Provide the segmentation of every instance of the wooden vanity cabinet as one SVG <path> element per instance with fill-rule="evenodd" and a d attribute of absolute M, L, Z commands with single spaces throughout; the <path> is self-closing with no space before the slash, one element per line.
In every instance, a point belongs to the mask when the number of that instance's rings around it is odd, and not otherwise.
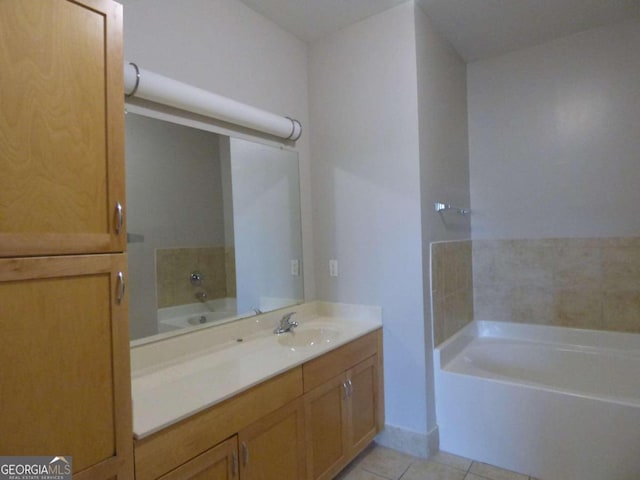
<path fill-rule="evenodd" d="M 124 102 L 122 36 L 122 6 L 110 0 L 1 0 L 0 7 L 0 90 L 3 99 L 0 114 L 0 257 L 117 252 L 124 251 L 126 246 L 124 219 L 119 213 L 118 204 L 124 209 Z"/>
<path fill-rule="evenodd" d="M 296 470 L 300 452 L 304 449 L 303 414 L 301 402 L 303 390 L 301 367 L 296 367 L 212 407 L 147 437 L 135 441 L 136 480 L 154 480 L 179 467 L 221 442 L 235 435 L 247 448 L 240 447 L 240 472 L 245 474 L 244 478 L 258 479 L 281 478 L 264 476 L 269 470 L 264 465 L 269 462 L 272 455 L 284 464 L 272 466 L 278 471 Z"/>
<path fill-rule="evenodd" d="M 130 480 L 133 472 L 131 430 L 131 392 L 129 362 L 128 306 L 122 283 L 126 278 L 126 255 L 108 255 L 71 256 L 0 259 L 0 399 L 0 455 L 71 455 L 73 461 L 74 479 L 107 479 Z"/>
<path fill-rule="evenodd" d="M 371 442 L 384 425 L 382 366 L 382 330 L 379 329 L 304 364 L 257 385 L 252 388 L 158 432 L 135 442 L 136 480 L 220 479 L 227 478 L 243 480 L 282 480 L 331 479 Z M 238 469 L 233 468 L 237 460 Z"/>
<path fill-rule="evenodd" d="M 381 332 L 374 332 L 305 365 L 304 371 L 305 389 L 312 388 L 305 393 L 305 420 L 307 451 L 307 478 L 311 480 L 331 479 L 371 442 L 384 423 L 383 418 L 381 365 Z M 321 380 L 329 374 L 345 369 L 329 380 Z M 367 358 L 354 365 L 354 361 L 366 357 Z"/>
<path fill-rule="evenodd" d="M 160 480 L 237 480 L 239 473 L 237 435 L 210 449 L 203 453 L 169 473 L 160 477 Z"/>
<path fill-rule="evenodd" d="M 239 432 L 240 480 L 292 479 L 304 479 L 306 470 L 305 455 L 304 414 L 302 398 L 301 397 Z"/>
<path fill-rule="evenodd" d="M 170 472 L 161 476 L 158 480 L 228 480 L 305 479 L 304 420 L 302 398 L 299 398 L 243 429 L 237 434 L 181 465 Z"/>

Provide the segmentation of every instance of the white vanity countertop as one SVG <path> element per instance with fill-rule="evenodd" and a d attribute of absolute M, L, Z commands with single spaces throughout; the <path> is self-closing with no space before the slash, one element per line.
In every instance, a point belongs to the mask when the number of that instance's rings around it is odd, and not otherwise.
<path fill-rule="evenodd" d="M 266 314 L 136 347 L 131 350 L 132 368 L 133 427 L 135 437 L 140 439 L 235 395 L 251 387 L 351 341 L 382 326 L 380 308 L 372 307 L 312 302 Z M 292 333 L 276 335 L 272 332 L 282 315 L 291 311 L 298 312 L 293 318 L 300 324 Z M 322 332 L 322 340 L 314 345 L 296 346 L 282 344 L 304 339 L 305 332 Z"/>

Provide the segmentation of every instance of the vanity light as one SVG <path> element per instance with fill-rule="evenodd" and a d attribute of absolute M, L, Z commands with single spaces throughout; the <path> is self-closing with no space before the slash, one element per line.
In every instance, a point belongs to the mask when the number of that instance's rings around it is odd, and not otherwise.
<path fill-rule="evenodd" d="M 299 139 L 303 130 L 299 121 L 288 117 L 284 117 L 210 92 L 138 67 L 135 63 L 124 63 L 124 73 L 125 97 L 136 97 L 227 122 L 249 128 L 288 140 L 295 141 Z"/>

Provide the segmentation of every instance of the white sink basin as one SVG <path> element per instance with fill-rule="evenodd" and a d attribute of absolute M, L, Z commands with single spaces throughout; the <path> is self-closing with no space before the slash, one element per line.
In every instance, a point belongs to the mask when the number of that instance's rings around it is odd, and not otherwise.
<path fill-rule="evenodd" d="M 310 347 L 330 343 L 336 340 L 340 335 L 340 329 L 330 326 L 306 326 L 302 325 L 289 332 L 278 335 L 278 342 L 282 345 L 288 347 Z"/>

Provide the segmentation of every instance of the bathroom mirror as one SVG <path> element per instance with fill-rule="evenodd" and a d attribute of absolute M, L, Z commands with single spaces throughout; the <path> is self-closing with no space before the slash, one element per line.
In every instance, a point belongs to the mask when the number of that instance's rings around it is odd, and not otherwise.
<path fill-rule="evenodd" d="M 302 255 L 298 158 L 296 152 L 227 136 L 129 112 L 126 116 L 126 168 L 130 322 L 131 339 L 135 340 L 201 328 L 303 302 Z"/>

